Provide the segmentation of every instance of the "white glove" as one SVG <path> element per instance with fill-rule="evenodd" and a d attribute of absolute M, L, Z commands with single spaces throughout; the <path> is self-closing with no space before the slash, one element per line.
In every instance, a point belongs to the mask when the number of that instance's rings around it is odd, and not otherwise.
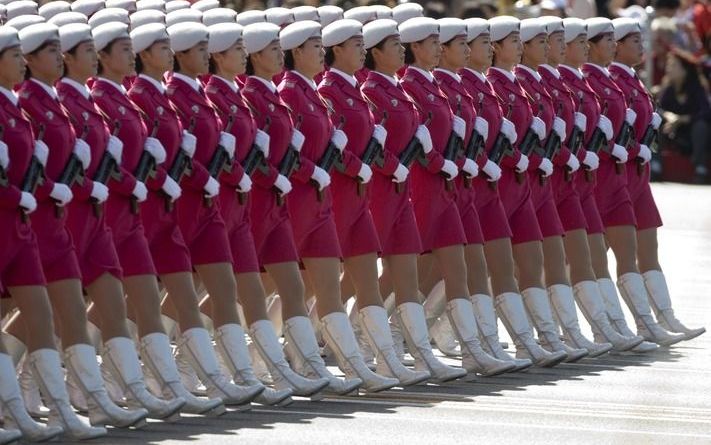
<path fill-rule="evenodd" d="M 546 126 L 544 122 L 538 117 L 534 116 L 531 123 L 530 128 L 535 132 L 541 142 L 545 139 L 546 131 Z"/>
<path fill-rule="evenodd" d="M 384 147 L 387 136 L 387 131 L 384 126 L 377 124 L 379 125 L 375 125 L 373 130 L 372 137 L 376 139 L 380 144 L 380 145 Z"/>
<path fill-rule="evenodd" d="M 424 153 L 427 154 L 431 152 L 433 147 L 430 133 L 427 127 L 423 125 L 419 125 L 416 131 L 415 136 L 420 142 L 422 144 Z"/>
<path fill-rule="evenodd" d="M 475 120 L 474 126 L 475 130 L 478 134 L 482 136 L 482 137 L 485 142 L 488 138 L 489 127 L 488 121 L 478 115 Z"/>
<path fill-rule="evenodd" d="M 331 138 L 331 142 L 342 152 L 346 146 L 348 142 L 348 138 L 346 134 L 341 130 L 335 128 Z"/>
<path fill-rule="evenodd" d="M 159 140 L 152 137 L 148 137 L 144 144 L 144 150 L 148 152 L 154 159 L 157 164 L 161 164 L 165 161 L 166 157 L 166 152 L 163 146 Z"/>
<path fill-rule="evenodd" d="M 288 178 L 280 174 L 279 173 L 276 180 L 274 185 L 280 192 L 282 196 L 288 194 L 292 189 L 291 183 Z"/>
<path fill-rule="evenodd" d="M 148 192 L 146 187 L 144 183 L 140 181 L 137 181 L 133 191 L 132 194 L 136 199 L 139 202 L 144 202 L 147 198 L 147 194 Z"/>
<path fill-rule="evenodd" d="M 558 117 L 555 117 L 553 124 L 553 131 L 557 133 L 561 140 L 565 140 L 566 134 L 566 130 L 567 130 L 565 121 Z"/>
<path fill-rule="evenodd" d="M 631 126 L 633 126 L 636 120 L 637 114 L 635 111 L 630 108 L 626 109 L 625 117 L 625 121 Z"/>
<path fill-rule="evenodd" d="M 441 169 L 441 172 L 443 172 L 447 175 L 449 180 L 453 180 L 459 174 L 458 169 L 455 163 L 449 160 L 445 159 L 443 165 Z"/>
<path fill-rule="evenodd" d="M 265 158 L 268 158 L 270 150 L 270 138 L 269 134 L 261 130 L 257 130 L 255 137 L 254 143 L 263 154 Z"/>
<path fill-rule="evenodd" d="M 183 131 L 180 148 L 185 152 L 188 157 L 192 158 L 196 150 L 197 138 L 192 134 L 185 130 Z"/>
<path fill-rule="evenodd" d="M 91 161 L 91 149 L 89 145 L 85 141 L 81 139 L 77 139 L 74 146 L 73 153 L 79 160 L 82 164 L 84 170 L 88 169 L 90 165 Z"/>
<path fill-rule="evenodd" d="M 567 166 L 571 172 L 576 172 L 580 167 L 580 163 L 578 159 L 573 155 L 571 153 L 571 155 L 566 163 Z"/>
<path fill-rule="evenodd" d="M 363 163 L 357 175 L 360 180 L 360 182 L 364 184 L 368 183 L 371 179 L 373 174 L 372 170 L 367 164 Z"/>
<path fill-rule="evenodd" d="M 587 151 L 584 159 L 583 162 L 587 169 L 588 170 L 592 171 L 598 169 L 599 165 L 599 158 L 597 154 L 590 151 Z"/>
<path fill-rule="evenodd" d="M 510 144 L 515 144 L 518 137 L 515 126 L 511 121 L 506 118 L 503 118 L 500 131 L 512 143 Z"/>
<path fill-rule="evenodd" d="M 303 133 L 296 129 L 293 129 L 291 141 L 291 144 L 296 151 L 300 152 L 302 148 L 305 141 L 305 137 Z"/>
<path fill-rule="evenodd" d="M 178 183 L 169 176 L 166 176 L 165 182 L 163 184 L 161 188 L 164 193 L 173 201 L 177 200 L 181 196 L 182 192 L 181 188 Z"/>
<path fill-rule="evenodd" d="M 99 203 L 103 203 L 108 199 L 109 195 L 109 189 L 103 184 L 99 182 L 92 182 L 92 189 L 90 195 L 93 198 Z"/>
<path fill-rule="evenodd" d="M 628 159 L 628 154 L 627 150 L 623 147 L 617 144 L 614 144 L 612 151 L 612 156 L 613 156 L 617 159 L 617 163 L 626 163 Z"/>
<path fill-rule="evenodd" d="M 393 177 L 392 181 L 396 183 L 400 183 L 404 182 L 407 178 L 409 174 L 409 171 L 407 167 L 406 167 L 402 164 L 398 164 L 398 165 L 394 173 L 393 172 Z"/>
<path fill-rule="evenodd" d="M 315 166 L 312 174 L 311 179 L 318 183 L 319 190 L 322 190 L 330 185 L 331 181 L 330 175 L 323 169 L 317 166 Z"/>
<path fill-rule="evenodd" d="M 252 188 L 252 181 L 248 174 L 243 174 L 243 175 L 237 186 L 237 190 L 242 193 L 248 193 Z"/>
<path fill-rule="evenodd" d="M 466 136 L 466 122 L 460 117 L 455 115 L 452 122 L 453 130 L 462 140 L 464 140 Z"/>
<path fill-rule="evenodd" d="M 654 112 L 653 113 L 651 117 L 650 123 L 655 130 L 658 130 L 662 122 L 662 118 L 661 117 L 658 113 Z"/>
<path fill-rule="evenodd" d="M 27 192 L 21 192 L 20 207 L 24 209 L 27 214 L 31 213 L 35 211 L 37 207 L 37 202 L 34 196 Z"/>
<path fill-rule="evenodd" d="M 493 182 L 498 181 L 502 175 L 502 171 L 500 167 L 495 163 L 488 159 L 483 168 L 484 173 L 488 176 L 488 181 Z"/>
<path fill-rule="evenodd" d="M 549 159 L 545 158 L 543 158 L 538 168 L 539 171 L 542 172 L 544 177 L 549 177 L 553 172 L 553 167 L 552 163 Z"/>
<path fill-rule="evenodd" d="M 528 169 L 529 161 L 528 157 L 526 155 L 522 154 L 521 153 L 521 157 L 517 164 L 516 163 L 515 169 L 518 173 L 522 173 L 526 171 Z"/>
<path fill-rule="evenodd" d="M 612 140 L 613 136 L 613 129 L 611 121 L 605 116 L 601 115 L 598 122 L 597 127 L 601 129 L 605 135 L 607 141 Z"/>
<path fill-rule="evenodd" d="M 644 164 L 648 163 L 651 159 L 652 155 L 651 151 L 648 146 L 644 144 L 640 144 L 640 150 L 638 155 L 637 156 L 642 159 L 642 164 Z"/>
<path fill-rule="evenodd" d="M 55 183 L 51 192 L 49 196 L 56 201 L 58 206 L 62 207 L 68 204 L 73 199 L 73 195 L 70 189 L 67 185 L 60 183 Z"/>
<path fill-rule="evenodd" d="M 2 141 L 0 141 L 0 165 L 3 169 L 7 170 L 7 169 L 9 165 L 9 157 L 8 146 Z"/>
<path fill-rule="evenodd" d="M 220 185 L 219 182 L 212 177 L 210 177 L 204 187 L 204 194 L 206 198 L 213 198 L 219 194 Z"/>
<path fill-rule="evenodd" d="M 473 178 L 474 177 L 478 176 L 479 172 L 479 168 L 477 164 L 477 163 L 472 160 L 467 158 L 464 162 L 462 169 L 468 176 Z"/>
<path fill-rule="evenodd" d="M 49 154 L 49 149 L 47 145 L 42 141 L 36 139 L 34 146 L 34 155 L 38 160 L 43 167 L 46 167 L 47 162 Z"/>
<path fill-rule="evenodd" d="M 575 112 L 575 126 L 577 126 L 581 131 L 585 131 L 586 130 L 587 122 L 587 118 L 585 114 L 579 112 Z"/>
<path fill-rule="evenodd" d="M 228 155 L 230 160 L 234 158 L 236 143 L 236 138 L 232 134 L 222 131 L 224 132 L 220 132 L 219 144 L 225 149 Z"/>
<path fill-rule="evenodd" d="M 112 157 L 113 157 L 117 164 L 121 165 L 122 158 L 123 146 L 123 142 L 118 138 L 112 135 L 110 135 L 108 141 L 107 146 L 107 150 Z"/>

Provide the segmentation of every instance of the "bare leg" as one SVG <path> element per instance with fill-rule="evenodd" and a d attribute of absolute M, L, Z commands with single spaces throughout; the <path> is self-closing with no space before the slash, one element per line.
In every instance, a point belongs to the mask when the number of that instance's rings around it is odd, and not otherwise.
<path fill-rule="evenodd" d="M 392 284 L 392 288 L 395 293 L 396 304 L 400 305 L 407 302 L 414 302 L 419 303 L 418 294 L 417 256 L 413 255 L 392 255 L 384 258 L 384 260 L 388 274 L 387 281 Z M 383 292 L 382 277 L 381 278 L 381 295 L 390 295 Z"/>
<path fill-rule="evenodd" d="M 78 344 L 89 344 L 90 342 L 87 330 L 87 322 L 86 307 L 82 293 L 82 289 L 80 281 L 76 279 L 69 279 L 48 283 L 47 288 L 51 303 L 56 315 L 61 321 L 61 336 L 63 347 L 66 348 Z"/>
<path fill-rule="evenodd" d="M 334 312 L 344 312 L 340 296 L 340 261 L 336 258 L 304 258 L 303 261 L 317 300 L 317 310 L 320 318 Z"/>
<path fill-rule="evenodd" d="M 551 286 L 557 284 L 570 285 L 566 270 L 566 260 L 564 247 L 562 237 L 558 236 L 553 236 L 544 238 L 542 246 L 543 250 L 545 281 L 546 286 Z"/>
<path fill-rule="evenodd" d="M 445 283 L 445 290 L 448 300 L 459 298 L 468 298 L 470 295 L 467 285 L 467 271 L 464 253 L 464 249 L 462 245 L 455 245 L 434 250 L 433 255 L 437 262 Z"/>
<path fill-rule="evenodd" d="M 617 261 L 617 273 L 618 277 L 630 272 L 639 273 L 637 266 L 637 246 L 635 228 L 632 226 L 615 226 L 606 228 L 606 239 L 614 253 Z"/>
<path fill-rule="evenodd" d="M 653 270 L 660 271 L 662 270 L 658 256 L 658 251 L 657 228 L 651 228 L 649 229 L 641 230 L 636 232 L 637 237 L 637 261 L 640 272 L 644 273 Z"/>
<path fill-rule="evenodd" d="M 191 272 L 180 272 L 161 275 L 161 280 L 168 292 L 167 304 L 163 304 L 163 311 L 168 312 L 178 321 L 181 332 L 197 327 L 204 327 L 202 321 L 199 316 L 198 299 Z"/>
<path fill-rule="evenodd" d="M 380 306 L 384 305 L 379 291 L 378 282 L 377 257 L 374 253 L 371 253 L 345 259 L 345 264 L 346 276 L 350 277 L 350 281 L 355 290 L 355 295 L 357 295 L 357 302 L 359 310 L 370 305 Z"/>
<path fill-rule="evenodd" d="M 124 278 L 123 282 L 125 291 L 127 295 L 129 307 L 133 312 L 138 329 L 138 334 L 141 338 L 152 333 L 165 333 L 160 316 L 160 297 L 157 280 L 154 275 L 138 275 Z"/>
<path fill-rule="evenodd" d="M 484 244 L 484 252 L 490 275 L 492 288 L 494 295 L 498 295 L 509 292 L 514 293 L 519 293 L 518 285 L 515 278 L 514 267 L 513 252 L 511 242 L 509 238 L 503 238 L 489 241 Z"/>
<path fill-rule="evenodd" d="M 543 281 L 543 254 L 542 243 L 538 241 L 530 242 L 513 245 L 513 253 L 518 273 L 519 288 L 522 290 L 530 288 L 544 288 Z"/>
<path fill-rule="evenodd" d="M 285 320 L 297 316 L 307 316 L 307 313 L 304 301 L 304 284 L 302 280 L 297 262 L 287 262 L 283 263 L 264 265 L 281 298 L 282 310 L 282 318 Z"/>
<path fill-rule="evenodd" d="M 571 282 L 575 284 L 585 281 L 594 281 L 596 278 L 592 263 L 591 252 L 586 231 L 582 229 L 567 232 L 563 240 L 566 256 L 570 265 L 570 274 Z"/>
<path fill-rule="evenodd" d="M 484 253 L 484 246 L 481 244 L 470 244 L 465 247 L 464 251 L 467 269 L 467 278 L 468 288 L 471 294 L 479 294 L 490 295 L 488 280 L 487 262 Z"/>
<path fill-rule="evenodd" d="M 231 264 L 229 263 L 216 263 L 214 264 L 200 265 L 195 267 L 207 290 L 210 296 L 209 300 L 211 305 L 213 325 L 217 327 L 227 324 L 239 324 L 239 320 L 236 301 L 237 290 Z"/>
<path fill-rule="evenodd" d="M 120 281 L 109 273 L 104 273 L 90 284 L 86 287 L 87 292 L 94 303 L 90 311 L 90 317 L 92 313 L 96 314 L 99 327 L 104 341 L 117 337 L 124 337 L 131 338 L 126 325 L 126 303 L 124 299 L 124 292 Z"/>
<path fill-rule="evenodd" d="M 239 300 L 242 306 L 247 323 L 250 325 L 259 320 L 268 320 L 266 308 L 266 295 L 259 273 L 241 273 L 235 275 Z"/>
<path fill-rule="evenodd" d="M 54 325 L 52 321 L 52 310 L 46 288 L 39 286 L 18 286 L 14 287 L 9 287 L 8 290 L 20 311 L 21 320 L 17 321 L 18 316 L 10 322 L 9 327 L 14 327 L 16 331 L 22 332 L 17 337 L 22 339 L 28 351 L 32 352 L 39 349 L 55 349 L 54 334 Z"/>

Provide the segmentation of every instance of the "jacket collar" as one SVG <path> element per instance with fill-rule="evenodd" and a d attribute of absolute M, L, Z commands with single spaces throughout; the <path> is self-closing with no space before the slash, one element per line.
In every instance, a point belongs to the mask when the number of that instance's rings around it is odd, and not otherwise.
<path fill-rule="evenodd" d="M 89 100 L 90 98 L 90 92 L 86 85 L 81 84 L 67 77 L 65 77 L 60 80 L 60 83 L 68 85 L 80 94 L 86 99 Z"/>

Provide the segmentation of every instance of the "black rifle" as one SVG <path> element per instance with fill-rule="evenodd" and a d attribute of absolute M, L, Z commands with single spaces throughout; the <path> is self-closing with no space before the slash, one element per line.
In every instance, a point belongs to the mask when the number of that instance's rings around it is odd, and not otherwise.
<path fill-rule="evenodd" d="M 399 154 L 399 162 L 409 169 L 416 159 L 423 167 L 427 167 L 428 161 L 424 152 L 423 146 L 419 139 L 414 135 L 404 150 Z M 432 117 L 432 112 L 428 112 L 428 118 L 423 125 L 425 126 L 429 125 Z M 399 193 L 402 191 L 402 183 L 396 183 L 396 192 Z"/>
<path fill-rule="evenodd" d="M 145 183 L 148 177 L 155 177 L 157 165 L 154 157 L 149 152 L 144 150 L 142 153 L 137 166 L 133 174 L 136 180 Z M 134 214 L 138 214 L 139 210 L 138 201 L 136 197 L 132 195 L 131 200 L 131 212 Z M 155 118 L 153 128 L 149 137 L 155 137 L 157 133 L 159 124 L 159 120 Z"/>
<path fill-rule="evenodd" d="M 384 148 L 382 144 L 375 138 L 371 136 L 361 158 L 361 162 L 371 167 L 376 164 L 379 168 L 383 168 L 385 159 Z M 357 192 L 359 196 L 363 196 L 365 189 L 365 184 L 358 178 Z M 383 111 L 383 118 L 380 124 L 382 127 L 387 119 L 388 115 L 387 111 Z M 371 107 L 375 107 L 372 103 Z"/>
<path fill-rule="evenodd" d="M 181 148 L 176 155 L 167 173 L 166 174 L 179 185 L 184 175 L 191 175 L 193 166 L 191 157 Z M 165 207 L 166 212 L 172 212 L 174 205 L 174 201 L 167 193 L 163 192 L 164 195 Z M 192 134 L 195 126 L 195 118 L 191 116 L 188 133 Z"/>
<path fill-rule="evenodd" d="M 630 145 L 634 139 L 634 128 L 624 119 L 620 131 L 616 140 L 616 143 L 621 146 L 628 150 Z M 622 174 L 624 169 L 624 165 L 620 163 L 616 162 L 615 165 L 617 175 Z"/>
<path fill-rule="evenodd" d="M 290 143 L 285 154 L 280 162 L 278 170 L 280 174 L 289 179 L 294 171 L 300 168 L 300 151 L 298 150 Z M 274 187 L 274 191 L 276 195 L 277 206 L 282 206 L 284 203 L 284 197 L 281 192 L 277 187 Z M 301 115 L 298 115 L 294 128 L 297 130 L 299 129 L 303 119 Z"/>
<path fill-rule="evenodd" d="M 84 174 L 85 174 L 83 165 L 81 161 L 75 153 L 71 153 L 69 158 L 57 182 L 67 185 L 71 189 L 75 183 L 82 185 L 84 184 Z M 55 216 L 58 218 L 62 217 L 64 213 L 64 208 L 56 204 L 55 209 Z M 89 130 L 87 125 L 84 125 L 82 133 L 78 139 L 84 140 Z"/>
<path fill-rule="evenodd" d="M 225 147 L 218 142 L 216 149 L 210 161 L 207 166 L 207 170 L 211 177 L 217 180 L 221 172 L 231 172 L 233 167 L 233 161 Z M 230 133 L 232 127 L 235 119 L 234 114 L 230 114 L 224 132 Z M 204 197 L 203 204 L 207 207 L 212 207 L 212 198 Z"/>
<path fill-rule="evenodd" d="M 511 156 L 514 154 L 512 143 L 502 132 L 499 132 L 492 148 L 489 153 L 489 160 L 499 166 L 504 157 Z M 512 109 L 511 105 L 509 103 L 506 119 L 510 116 Z M 490 180 L 489 185 L 491 189 L 496 189 L 496 182 L 491 182 Z"/>
<path fill-rule="evenodd" d="M 113 155 L 106 150 L 101 159 L 94 176 L 93 181 L 106 185 L 112 179 L 119 181 L 123 179 L 117 162 Z M 93 213 L 97 217 L 99 217 L 101 213 L 101 206 L 95 198 L 92 198 Z M 112 136 L 117 136 L 120 130 L 121 124 L 119 120 L 114 120 L 114 128 L 112 132 Z"/>
<path fill-rule="evenodd" d="M 443 155 L 444 159 L 455 162 L 463 151 L 464 140 L 452 129 L 449 136 Z M 453 181 L 446 173 L 442 172 L 439 174 L 445 179 L 445 189 L 449 191 L 453 190 Z M 458 118 L 461 114 L 461 98 L 458 98 L 457 107 L 457 111 L 455 114 Z"/>
<path fill-rule="evenodd" d="M 29 165 L 22 182 L 21 187 L 21 191 L 34 194 L 38 186 L 43 184 L 45 179 L 45 174 L 44 167 L 37 157 L 33 154 Z M 39 128 L 37 140 L 41 141 L 44 135 L 45 127 L 43 123 L 39 123 Z M 23 209 L 21 212 L 21 220 L 26 223 L 29 219 L 27 212 Z"/>
<path fill-rule="evenodd" d="M 254 171 L 258 170 L 266 174 L 268 171 L 268 166 L 262 149 L 255 143 L 253 143 L 249 152 L 242 163 L 242 167 L 247 175 L 251 175 Z M 271 119 L 267 115 L 265 122 L 265 127 L 261 130 L 267 133 L 271 122 Z"/>
<path fill-rule="evenodd" d="M 647 146 L 652 152 L 656 152 L 657 150 L 658 131 L 650 124 L 645 130 L 645 132 L 640 143 Z M 644 164 L 642 159 L 638 157 L 637 160 L 637 171 L 638 175 L 642 175 L 644 171 Z"/>
<path fill-rule="evenodd" d="M 342 152 L 330 139 L 329 141 L 323 155 L 317 164 L 321 168 L 330 174 L 331 171 L 335 166 L 338 171 L 344 171 Z M 318 182 L 312 179 L 310 182 L 316 188 L 317 194 L 317 198 L 319 202 L 323 202 L 323 191 Z M 345 122 L 345 117 L 341 116 L 338 129 L 342 128 Z"/>

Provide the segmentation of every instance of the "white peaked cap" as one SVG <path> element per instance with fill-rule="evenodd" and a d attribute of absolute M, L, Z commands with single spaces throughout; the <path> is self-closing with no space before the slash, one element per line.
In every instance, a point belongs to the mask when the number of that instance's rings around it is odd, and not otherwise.
<path fill-rule="evenodd" d="M 585 20 L 585 23 L 587 27 L 587 36 L 588 40 L 589 40 L 601 34 L 606 33 L 614 33 L 614 27 L 611 20 L 601 17 L 596 17 Z"/>
<path fill-rule="evenodd" d="M 94 38 L 95 46 L 97 51 L 100 51 L 107 47 L 110 43 L 118 39 L 126 38 L 130 38 L 128 31 L 128 25 L 120 22 L 109 22 L 101 25 L 93 29 L 92 33 Z"/>
<path fill-rule="evenodd" d="M 138 0 L 136 3 L 136 10 L 139 11 L 148 9 L 162 11 L 160 12 L 165 12 L 165 0 Z"/>
<path fill-rule="evenodd" d="M 267 22 L 266 15 L 265 11 L 257 10 L 249 10 L 238 14 L 235 21 L 243 26 L 246 26 L 255 23 L 263 23 Z"/>
<path fill-rule="evenodd" d="M 191 7 L 191 5 L 189 1 L 185 0 L 172 0 L 174 1 L 170 1 L 165 4 L 165 12 L 168 13 L 182 9 L 187 9 Z"/>
<path fill-rule="evenodd" d="M 483 34 L 489 34 L 490 30 L 490 26 L 488 20 L 481 18 L 471 18 L 464 20 L 467 27 L 467 41 L 470 42 L 478 37 Z"/>
<path fill-rule="evenodd" d="M 38 7 L 37 3 L 31 0 L 18 0 L 6 5 L 6 16 L 8 20 L 17 17 L 25 15 L 38 15 Z"/>
<path fill-rule="evenodd" d="M 29 54 L 36 50 L 48 41 L 59 41 L 59 37 L 58 28 L 54 25 L 47 23 L 36 23 L 28 26 L 19 31 L 18 34 L 21 44 L 21 50 L 24 55 Z"/>
<path fill-rule="evenodd" d="M 364 44 L 365 48 L 369 49 L 377 45 L 388 37 L 395 36 L 399 36 L 398 23 L 391 19 L 379 19 L 368 23 L 363 26 Z"/>
<path fill-rule="evenodd" d="M 155 42 L 163 40 L 168 40 L 169 36 L 165 26 L 159 23 L 151 23 L 137 27 L 129 33 L 132 40 L 133 50 L 137 54 L 151 47 Z"/>
<path fill-rule="evenodd" d="M 92 15 L 97 11 L 105 7 L 104 0 L 76 0 L 71 3 L 71 7 L 72 11 L 79 12 L 83 14 L 88 17 Z"/>
<path fill-rule="evenodd" d="M 18 35 L 18 31 L 14 28 L 10 26 L 5 25 L 0 27 L 0 52 L 13 47 L 20 46 L 20 40 Z"/>
<path fill-rule="evenodd" d="M 312 6 L 298 6 L 291 9 L 295 21 L 305 21 L 303 20 L 319 21 L 320 17 L 319 12 L 317 8 Z"/>
<path fill-rule="evenodd" d="M 190 8 L 196 9 L 202 12 L 221 7 L 219 0 L 199 0 L 192 4 Z"/>
<path fill-rule="evenodd" d="M 25 15 L 23 16 L 19 16 L 7 21 L 4 25 L 12 27 L 17 31 L 21 30 L 28 26 L 41 23 L 46 23 L 45 19 L 41 16 L 37 15 Z"/>
<path fill-rule="evenodd" d="M 146 24 L 153 23 L 157 23 L 165 25 L 166 15 L 160 11 L 154 10 L 143 10 L 130 15 L 129 17 L 132 29 L 135 29 Z"/>
<path fill-rule="evenodd" d="M 236 23 L 236 17 L 237 13 L 233 10 L 228 8 L 216 8 L 203 12 L 202 18 L 202 22 L 205 26 L 209 26 L 220 23 Z"/>
<path fill-rule="evenodd" d="M 167 14 L 165 17 L 165 22 L 167 27 L 180 23 L 202 23 L 202 14 L 199 10 L 193 9 L 181 9 Z"/>
<path fill-rule="evenodd" d="M 344 14 L 344 18 L 356 20 L 364 24 L 377 19 L 377 13 L 376 9 L 371 6 L 358 6 L 345 11 Z"/>
<path fill-rule="evenodd" d="M 424 8 L 418 3 L 409 2 L 400 4 L 392 8 L 392 18 L 399 24 L 400 24 L 412 18 L 420 17 L 424 16 Z"/>
<path fill-rule="evenodd" d="M 614 37 L 616 41 L 621 40 L 630 34 L 642 32 L 640 24 L 638 20 L 631 18 L 617 18 L 612 21 L 614 28 Z"/>
<path fill-rule="evenodd" d="M 242 35 L 246 51 L 251 54 L 261 51 L 274 41 L 279 39 L 279 34 L 280 30 L 279 26 L 269 23 L 254 23 L 244 27 Z"/>
<path fill-rule="evenodd" d="M 317 8 L 320 19 L 322 26 L 325 26 L 333 22 L 344 18 L 344 13 L 343 9 L 337 6 L 333 5 L 325 5 Z"/>
<path fill-rule="evenodd" d="M 71 11 L 71 6 L 69 2 L 62 0 L 58 0 L 54 1 L 51 1 L 39 7 L 38 12 L 45 20 L 49 20 L 52 17 L 59 13 Z"/>
<path fill-rule="evenodd" d="M 208 42 L 209 38 L 208 29 L 200 23 L 183 22 L 168 27 L 167 31 L 170 37 L 172 50 L 175 52 L 185 51 L 190 49 L 202 42 Z"/>
<path fill-rule="evenodd" d="M 88 24 L 88 18 L 83 14 L 78 12 L 70 11 L 57 14 L 47 21 L 47 22 L 55 25 L 60 27 L 68 24 L 75 23 L 81 23 Z"/>
<path fill-rule="evenodd" d="M 92 17 L 88 19 L 88 23 L 93 29 L 101 25 L 106 23 L 117 22 L 123 23 L 128 25 L 130 23 L 128 11 L 117 8 L 107 8 L 96 12 Z"/>
<path fill-rule="evenodd" d="M 276 24 L 278 26 L 284 26 L 290 24 L 294 22 L 294 17 L 292 13 L 289 9 L 282 7 L 274 7 L 269 9 L 265 10 L 266 20 L 270 23 Z"/>
<path fill-rule="evenodd" d="M 439 25 L 436 20 L 428 17 L 415 17 L 400 24 L 398 27 L 401 39 L 403 43 L 410 43 L 422 41 L 432 35 L 439 35 Z"/>
<path fill-rule="evenodd" d="M 521 41 L 525 43 L 531 40 L 541 33 L 547 35 L 547 31 L 545 25 L 541 22 L 539 18 L 529 18 L 521 21 L 520 26 L 520 33 Z"/>
<path fill-rule="evenodd" d="M 544 26 L 546 31 L 549 35 L 556 32 L 563 32 L 564 28 L 563 19 L 559 17 L 555 16 L 544 16 L 539 19 Z"/>
<path fill-rule="evenodd" d="M 498 16 L 489 20 L 489 25 L 491 40 L 492 42 L 496 42 L 502 40 L 512 33 L 520 31 L 520 20 L 511 16 Z"/>
<path fill-rule="evenodd" d="M 375 11 L 377 20 L 378 19 L 387 18 L 392 18 L 392 9 L 389 7 L 385 5 L 379 4 L 375 5 L 371 5 L 371 8 Z"/>
<path fill-rule="evenodd" d="M 279 32 L 280 44 L 283 50 L 290 50 L 300 46 L 310 38 L 321 37 L 321 27 L 320 23 L 312 21 L 303 21 L 301 22 L 296 22 L 288 25 Z"/>
<path fill-rule="evenodd" d="M 437 20 L 440 28 L 440 43 L 447 43 L 459 36 L 467 37 L 467 25 L 463 20 L 456 18 L 444 18 Z"/>
<path fill-rule="evenodd" d="M 222 52 L 230 48 L 238 41 L 242 39 L 243 27 L 236 23 L 219 23 L 208 27 L 209 36 L 208 49 L 209 54 Z"/>
<path fill-rule="evenodd" d="M 78 45 L 83 42 L 89 41 L 93 40 L 91 26 L 87 24 L 74 23 L 59 27 L 59 34 L 61 50 L 64 54 Z"/>
<path fill-rule="evenodd" d="M 131 14 L 137 11 L 136 0 L 105 0 L 105 6 L 108 8 L 119 8 L 127 10 Z"/>
<path fill-rule="evenodd" d="M 577 18 L 565 18 L 563 21 L 564 28 L 565 42 L 569 43 L 576 39 L 578 36 L 583 35 L 587 38 L 587 26 L 584 20 Z"/>
<path fill-rule="evenodd" d="M 363 26 L 359 21 L 351 19 L 343 19 L 335 21 L 323 28 L 322 35 L 323 43 L 324 47 L 332 47 L 340 44 L 355 36 L 362 36 L 362 30 Z"/>

